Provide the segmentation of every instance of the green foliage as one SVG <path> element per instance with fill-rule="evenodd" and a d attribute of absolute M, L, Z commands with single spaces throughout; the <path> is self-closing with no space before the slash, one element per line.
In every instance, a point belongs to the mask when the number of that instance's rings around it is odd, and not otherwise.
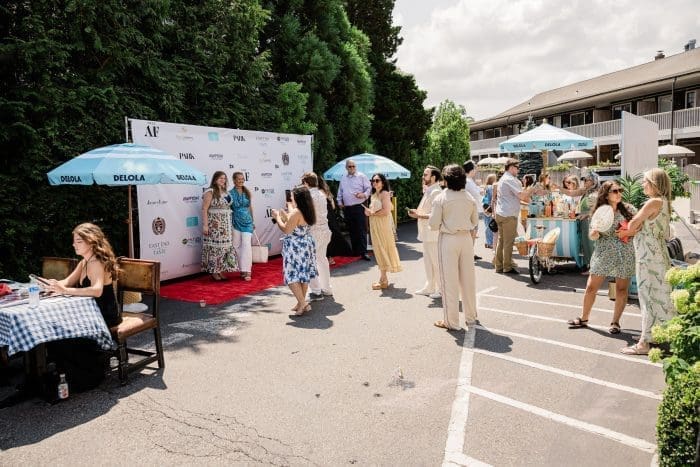
<path fill-rule="evenodd" d="M 685 268 L 673 267 L 666 272 L 665 279 L 672 286 L 671 298 L 678 314 L 663 324 L 652 329 L 652 337 L 655 342 L 669 345 L 671 355 L 663 359 L 663 366 L 668 386 L 665 391 L 657 423 L 657 432 L 660 460 L 660 465 L 692 465 L 696 455 L 700 404 L 700 262 Z M 660 349 L 652 349 L 648 357 L 653 361 L 659 361 L 663 358 Z"/>
<path fill-rule="evenodd" d="M 691 195 L 685 189 L 685 185 L 689 180 L 689 176 L 682 171 L 672 159 L 659 158 L 659 167 L 665 170 L 672 182 L 672 198 L 683 197 L 688 197 Z"/>
<path fill-rule="evenodd" d="M 571 163 L 566 162 L 562 162 L 555 165 L 551 166 L 550 166 L 548 170 L 552 172 L 569 172 L 573 166 Z"/>
<path fill-rule="evenodd" d="M 463 106 L 458 106 L 450 100 L 446 100 L 441 103 L 436 111 L 433 123 L 427 134 L 426 165 L 431 164 L 437 167 L 443 167 L 451 162 L 461 164 L 470 158 L 469 119 Z"/>
<path fill-rule="evenodd" d="M 700 417 L 698 410 L 700 406 L 700 365 L 696 365 L 671 380 L 664 392 L 662 402 L 659 407 L 659 417 L 657 423 L 657 436 L 659 459 L 659 466 L 690 466 L 695 464 L 698 432 Z"/>
<path fill-rule="evenodd" d="M 632 205 L 639 210 L 647 199 L 640 181 L 642 177 L 641 173 L 633 176 L 627 175 L 617 178 L 617 182 L 624 191 L 622 195 L 622 201 Z"/>

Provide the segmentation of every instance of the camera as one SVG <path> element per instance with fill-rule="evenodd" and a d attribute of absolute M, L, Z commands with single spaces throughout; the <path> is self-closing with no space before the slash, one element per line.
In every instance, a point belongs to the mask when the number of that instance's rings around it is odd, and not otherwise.
<path fill-rule="evenodd" d="M 275 218 L 271 218 L 271 222 L 274 224 L 278 223 L 277 222 L 277 219 Z"/>

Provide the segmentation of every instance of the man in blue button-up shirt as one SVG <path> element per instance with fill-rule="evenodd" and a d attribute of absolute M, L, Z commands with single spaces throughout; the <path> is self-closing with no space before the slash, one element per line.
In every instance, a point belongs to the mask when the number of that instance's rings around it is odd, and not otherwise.
<path fill-rule="evenodd" d="M 349 229 L 353 253 L 369 261 L 370 257 L 367 254 L 367 236 L 366 217 L 364 213 L 363 203 L 369 198 L 371 191 L 371 186 L 368 179 L 365 174 L 357 171 L 355 162 L 349 158 L 346 162 L 347 174 L 341 178 L 337 197 L 338 206 L 343 208 L 345 220 Z"/>

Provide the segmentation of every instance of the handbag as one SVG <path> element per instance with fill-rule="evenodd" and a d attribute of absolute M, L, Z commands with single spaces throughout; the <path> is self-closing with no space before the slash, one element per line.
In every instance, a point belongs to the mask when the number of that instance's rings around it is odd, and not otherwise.
<path fill-rule="evenodd" d="M 498 232 L 498 226 L 496 221 L 493 217 L 489 222 L 488 226 L 491 231 L 495 233 L 496 232 Z"/>
<path fill-rule="evenodd" d="M 258 244 L 251 246 L 252 252 L 252 259 L 253 263 L 267 263 L 268 259 L 269 249 L 267 245 L 263 245 L 260 240 L 256 232 L 254 230 L 254 235 L 256 240 Z"/>

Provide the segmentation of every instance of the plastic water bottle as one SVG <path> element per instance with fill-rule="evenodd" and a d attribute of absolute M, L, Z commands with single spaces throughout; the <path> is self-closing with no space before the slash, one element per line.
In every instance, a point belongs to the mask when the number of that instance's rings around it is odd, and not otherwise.
<path fill-rule="evenodd" d="M 69 389 L 65 374 L 60 374 L 60 380 L 57 388 L 58 398 L 60 400 L 64 400 L 68 398 L 69 396 Z"/>
<path fill-rule="evenodd" d="M 40 289 L 38 285 L 34 284 L 30 284 L 28 288 L 29 302 L 29 308 L 35 308 L 39 306 L 40 296 Z"/>

